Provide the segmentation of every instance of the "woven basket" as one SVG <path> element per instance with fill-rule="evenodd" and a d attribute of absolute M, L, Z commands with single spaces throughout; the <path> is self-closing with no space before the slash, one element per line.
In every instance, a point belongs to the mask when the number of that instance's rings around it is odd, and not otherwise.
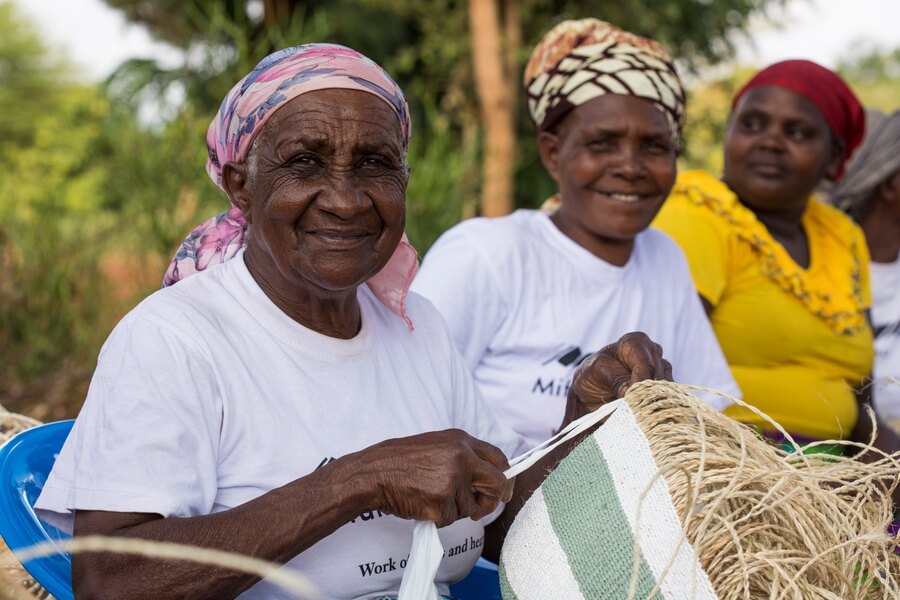
<path fill-rule="evenodd" d="M 648 381 L 631 387 L 623 405 L 564 459 L 523 507 L 507 535 L 499 567 L 504 600 L 637 598 L 723 600 L 743 598 L 840 599 L 900 598 L 900 558 L 892 553 L 898 542 L 886 533 L 893 513 L 889 495 L 900 473 L 900 455 L 868 465 L 844 457 L 810 457 L 782 452 L 766 443 L 750 429 L 712 410 L 682 385 Z"/>

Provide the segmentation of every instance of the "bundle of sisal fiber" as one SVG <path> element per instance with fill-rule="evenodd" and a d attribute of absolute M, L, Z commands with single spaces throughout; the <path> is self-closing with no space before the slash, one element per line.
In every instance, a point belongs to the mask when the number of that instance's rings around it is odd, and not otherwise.
<path fill-rule="evenodd" d="M 620 407 L 560 463 L 523 507 L 509 531 L 501 555 L 501 585 L 504 599 L 572 598 L 743 599 L 753 598 L 822 599 L 900 598 L 900 556 L 894 553 L 899 541 L 886 533 L 893 517 L 891 496 L 900 476 L 900 455 L 884 456 L 869 464 L 851 458 L 783 452 L 764 441 L 751 429 L 711 409 L 692 394 L 689 387 L 663 382 L 645 382 L 632 386 Z M 848 442 L 848 455 L 864 450 Z"/>
<path fill-rule="evenodd" d="M 30 428 L 42 423 L 35 419 L 19 414 L 10 412 L 0 405 L 0 446 L 2 446 L 5 442 L 16 434 Z"/>

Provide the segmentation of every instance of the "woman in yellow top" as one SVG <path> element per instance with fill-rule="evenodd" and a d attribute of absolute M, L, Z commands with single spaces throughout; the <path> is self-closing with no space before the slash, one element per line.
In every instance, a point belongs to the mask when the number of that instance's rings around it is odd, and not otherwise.
<path fill-rule="evenodd" d="M 701 171 L 682 173 L 654 224 L 678 241 L 688 259 L 697 288 L 744 399 L 775 419 L 800 442 L 821 439 L 869 440 L 873 425 L 858 403 L 868 399 L 857 393 L 873 368 L 873 338 L 867 315 L 870 302 L 867 247 L 861 229 L 841 212 L 816 200 L 811 194 L 823 178 L 839 179 L 845 159 L 860 141 L 864 130 L 864 110 L 845 83 L 833 72 L 809 61 L 784 61 L 759 72 L 735 97 L 724 146 L 724 175 L 721 180 Z M 769 425 L 749 410 L 733 406 L 728 413 L 765 431 Z M 877 445 L 885 450 L 898 450 L 898 438 L 880 426 Z"/>

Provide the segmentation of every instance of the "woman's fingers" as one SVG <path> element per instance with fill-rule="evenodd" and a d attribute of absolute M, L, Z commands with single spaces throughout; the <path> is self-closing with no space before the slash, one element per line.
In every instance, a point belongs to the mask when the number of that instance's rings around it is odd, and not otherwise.
<path fill-rule="evenodd" d="M 469 437 L 468 441 L 473 452 L 467 465 L 461 465 L 460 484 L 456 490 L 456 501 L 457 513 L 450 522 L 467 517 L 477 521 L 495 510 L 501 501 L 509 501 L 512 495 L 514 482 L 506 478 L 502 472 L 509 466 L 506 456 L 497 448 L 485 442 Z"/>
<path fill-rule="evenodd" d="M 573 377 L 573 391 L 581 402 L 592 410 L 607 402 L 623 396 L 631 385 L 639 381 L 650 379 L 672 380 L 672 366 L 663 356 L 663 348 L 641 332 L 634 332 L 623 335 L 616 343 L 607 346 L 584 361 Z"/>
<path fill-rule="evenodd" d="M 509 467 L 508 460 L 504 453 L 498 447 L 473 437 L 470 437 L 470 444 L 475 454 L 498 469 L 505 470 Z"/>
<path fill-rule="evenodd" d="M 478 519 L 494 510 L 501 501 L 507 501 L 511 497 L 513 485 L 502 473 L 509 466 L 506 457 L 499 449 L 460 430 L 447 430 L 392 440 L 378 445 L 376 454 L 389 456 L 391 475 L 380 477 L 380 486 L 383 491 L 379 509 L 406 519 L 430 520 L 442 527 L 462 518 L 469 517 Z"/>
<path fill-rule="evenodd" d="M 631 374 L 630 378 L 632 382 L 655 378 L 661 374 L 662 347 L 654 342 L 644 332 L 633 332 L 623 335 L 614 345 L 616 352 L 616 356 L 619 360 Z"/>
<path fill-rule="evenodd" d="M 670 381 L 674 381 L 673 374 L 673 368 L 671 364 L 668 360 L 663 359 L 663 375 L 659 379 Z"/>
<path fill-rule="evenodd" d="M 471 489 L 464 489 L 461 487 L 456 490 L 456 514 L 450 522 L 452 523 L 459 518 L 470 517 L 478 511 L 478 504 L 476 501 L 475 495 Z"/>
<path fill-rule="evenodd" d="M 503 473 L 509 466 L 507 458 L 496 446 L 471 437 L 472 448 L 478 458 L 487 464 L 473 472 L 472 483 L 472 490 L 478 494 L 506 502 L 511 498 L 514 482 L 506 478 Z M 488 512 L 492 511 L 496 507 L 495 503 Z"/>
<path fill-rule="evenodd" d="M 481 519 L 493 512 L 500 504 L 500 500 L 495 497 L 483 494 L 477 493 L 474 496 L 476 508 L 470 516 L 471 519 L 476 521 Z M 509 498 L 508 498 L 502 501 L 509 502 Z"/>

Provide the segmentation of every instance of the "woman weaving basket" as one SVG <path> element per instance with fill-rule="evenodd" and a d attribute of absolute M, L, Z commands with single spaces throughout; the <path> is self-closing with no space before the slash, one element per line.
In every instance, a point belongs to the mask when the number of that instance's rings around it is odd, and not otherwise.
<path fill-rule="evenodd" d="M 167 276 L 168 282 L 196 274 L 149 297 L 118 323 L 101 352 L 87 400 L 37 503 L 46 517 L 74 519 L 74 533 L 151 539 L 220 549 L 290 565 L 308 577 L 326 599 L 395 598 L 406 564 L 415 520 L 435 521 L 447 552 L 441 561 L 436 581 L 441 592 L 467 574 L 485 546 L 485 536 L 504 535 L 491 521 L 500 503 L 534 488 L 548 465 L 521 474 L 513 487 L 503 474 L 508 458 L 520 450 L 521 440 L 496 420 L 481 398 L 438 313 L 423 298 L 406 292 L 417 266 L 416 253 L 404 238 L 409 112 L 401 90 L 379 66 L 353 50 L 327 43 L 285 49 L 266 58 L 227 95 L 208 132 L 208 174 L 232 201 L 233 209 L 203 225 L 186 240 Z M 270 582 L 223 568 L 93 552 L 73 557 L 73 584 L 78 598 L 287 598 Z M 620 394 L 636 379 L 666 377 L 671 369 L 645 335 L 632 335 L 595 356 L 580 373 L 610 394 Z M 577 405 L 573 394 L 572 415 L 593 408 Z"/>

